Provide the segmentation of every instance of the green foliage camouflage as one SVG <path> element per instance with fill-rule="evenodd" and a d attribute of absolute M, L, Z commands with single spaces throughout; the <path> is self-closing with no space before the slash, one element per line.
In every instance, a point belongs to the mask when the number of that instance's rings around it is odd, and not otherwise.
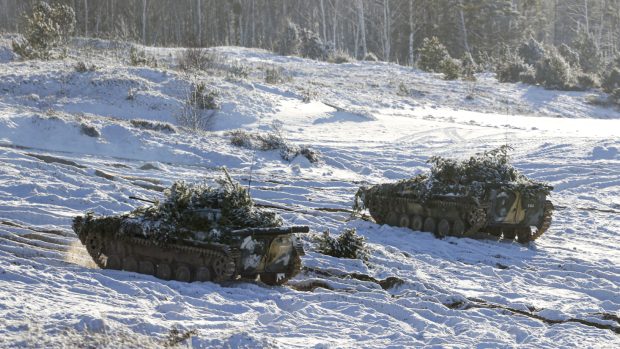
<path fill-rule="evenodd" d="M 233 181 L 226 171 L 225 177 L 217 180 L 219 186 L 213 187 L 206 184 L 194 184 L 178 181 L 164 192 L 165 198 L 161 201 L 156 201 L 151 205 L 138 208 L 127 214 L 116 216 L 95 218 L 91 213 L 83 217 L 77 217 L 74 221 L 74 228 L 79 225 L 97 229 L 97 226 L 106 227 L 106 231 L 115 231 L 117 235 L 144 236 L 158 243 L 165 243 L 178 239 L 186 239 L 207 242 L 215 242 L 226 243 L 230 237 L 225 233 L 234 229 L 252 228 L 270 228 L 282 226 L 282 219 L 274 212 L 257 208 L 246 189 L 237 182 Z"/>
<path fill-rule="evenodd" d="M 329 231 L 324 231 L 322 235 L 318 239 L 319 244 L 318 248 L 318 252 L 327 255 L 339 258 L 341 258 L 368 260 L 369 252 L 366 246 L 364 237 L 357 235 L 355 229 L 345 229 L 338 237 L 334 238 L 330 236 Z"/>
<path fill-rule="evenodd" d="M 552 187 L 544 183 L 529 179 L 510 164 L 508 152 L 512 149 L 505 145 L 498 148 L 471 157 L 463 161 L 459 161 L 438 156 L 431 157 L 428 161 L 431 165 L 430 175 L 421 174 L 409 179 L 402 180 L 394 184 L 390 183 L 377 185 L 370 188 L 360 188 L 356 194 L 354 205 L 354 210 L 359 211 L 365 208 L 364 200 L 366 192 L 377 192 L 383 195 L 396 197 L 406 195 L 422 203 L 426 202 L 436 196 L 446 195 L 467 197 L 472 199 L 475 203 L 480 203 L 484 198 L 488 188 L 496 188 L 509 191 L 519 192 L 525 197 L 536 197 L 539 193 L 549 194 Z"/>

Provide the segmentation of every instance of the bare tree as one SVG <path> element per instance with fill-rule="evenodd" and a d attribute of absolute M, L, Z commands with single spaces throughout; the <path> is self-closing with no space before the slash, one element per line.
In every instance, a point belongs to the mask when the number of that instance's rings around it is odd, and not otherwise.
<path fill-rule="evenodd" d="M 458 0 L 458 8 L 460 21 L 461 29 L 461 33 L 463 40 L 463 46 L 465 50 L 467 53 L 471 53 L 468 40 L 468 36 L 467 29 L 464 16 L 463 9 L 464 8 L 462 0 Z"/>
<path fill-rule="evenodd" d="M 147 0 L 143 0 L 142 3 L 142 41 L 145 46 L 147 43 L 147 36 L 146 38 L 147 32 L 146 33 L 147 27 Z"/>
<path fill-rule="evenodd" d="M 84 35 L 87 36 L 88 36 L 88 0 L 84 0 Z"/>
<path fill-rule="evenodd" d="M 366 57 L 368 53 L 367 49 L 366 40 L 365 22 L 364 11 L 364 5 L 363 0 L 357 0 L 358 20 L 359 28 L 358 26 L 359 34 L 361 37 L 362 53 L 362 57 Z M 357 48 L 356 46 L 356 50 L 357 52 Z"/>
<path fill-rule="evenodd" d="M 415 25 L 414 16 L 414 0 L 409 0 L 409 28 L 410 30 L 408 44 L 408 61 L 409 65 L 413 66 L 415 61 L 414 52 L 415 52 L 414 43 L 415 35 L 417 30 Z"/>
<path fill-rule="evenodd" d="M 198 27 L 197 40 L 198 46 L 202 47 L 203 46 L 202 37 L 202 2 L 201 0 L 197 0 L 197 11 L 198 23 Z"/>

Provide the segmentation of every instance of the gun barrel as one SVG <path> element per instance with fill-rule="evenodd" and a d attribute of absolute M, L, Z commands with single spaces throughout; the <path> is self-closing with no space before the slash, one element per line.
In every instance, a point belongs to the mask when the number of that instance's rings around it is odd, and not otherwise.
<path fill-rule="evenodd" d="M 153 204 L 156 204 L 156 201 L 146 199 L 134 196 L 129 196 L 129 199 L 131 199 L 145 202 Z"/>
<path fill-rule="evenodd" d="M 293 227 L 275 228 L 250 228 L 235 230 L 230 233 L 238 235 L 276 235 L 298 233 L 309 233 L 309 226 L 291 226 Z"/>

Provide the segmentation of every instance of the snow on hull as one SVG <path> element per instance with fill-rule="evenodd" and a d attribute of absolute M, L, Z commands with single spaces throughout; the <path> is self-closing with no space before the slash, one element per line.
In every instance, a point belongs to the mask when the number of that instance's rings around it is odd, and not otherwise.
<path fill-rule="evenodd" d="M 549 91 L 517 84 L 498 84 L 491 76 L 481 75 L 475 101 L 465 101 L 466 82 L 446 82 L 431 74 L 382 63 L 325 64 L 297 58 L 274 56 L 264 51 L 224 47 L 215 50 L 254 69 L 245 82 L 210 74 L 201 77 L 220 89 L 223 106 L 213 125 L 215 132 L 193 134 L 181 128 L 176 134 L 136 128 L 126 120 L 141 118 L 173 123 L 190 80 L 175 70 L 130 67 L 96 49 L 91 59 L 101 67 L 95 72 L 81 74 L 73 71 L 73 59 L 49 62 L 0 61 L 0 281 L 0 347 L 42 347 L 124 340 L 127 346 L 161 346 L 172 328 L 197 331 L 190 340 L 193 347 L 474 347 L 617 347 L 620 309 L 620 214 L 620 113 L 585 104 L 583 93 Z M 119 214 L 140 205 L 127 196 L 161 198 L 161 190 L 179 178 L 190 181 L 211 180 L 226 165 L 234 178 L 248 184 L 252 167 L 251 193 L 258 203 L 287 208 L 281 212 L 286 224 L 309 225 L 315 232 L 353 227 L 366 238 L 372 251 L 368 264 L 314 253 L 312 239 L 306 238 L 305 270 L 283 287 L 268 287 L 252 281 L 227 284 L 166 282 L 147 275 L 95 268 L 69 227 L 72 217 L 92 209 L 96 214 Z M 499 241 L 448 238 L 440 241 L 430 234 L 348 219 L 353 196 L 359 186 L 407 178 L 427 168 L 426 160 L 433 155 L 463 157 L 508 143 L 514 147 L 514 164 L 528 176 L 556 186 L 551 198 L 557 208 L 550 231 L 529 246 Z M 275 152 L 255 152 L 231 146 L 224 131 L 239 128 L 265 131 L 276 119 L 290 141 L 319 149 L 322 159 L 317 166 L 299 158 L 288 163 Z M 263 82 L 261 69 L 273 63 L 293 73 L 293 81 L 274 86 Z M 309 86 L 317 92 L 316 102 L 303 104 L 301 89 Z M 398 96 L 396 76 L 409 85 L 412 96 Z M 148 49 L 164 62 L 176 50 Z M 82 123 L 95 127 L 101 135 L 92 138 L 83 132 Z M 377 282 L 391 277 L 403 281 L 385 289 Z M 138 88 L 137 100 L 126 100 L 128 88 Z"/>

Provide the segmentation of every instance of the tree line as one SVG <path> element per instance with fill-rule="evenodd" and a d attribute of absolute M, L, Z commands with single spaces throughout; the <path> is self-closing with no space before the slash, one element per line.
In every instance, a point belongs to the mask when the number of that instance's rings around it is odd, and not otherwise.
<path fill-rule="evenodd" d="M 300 28 L 314 32 L 325 43 L 358 59 L 372 53 L 381 60 L 413 65 L 425 38 L 437 37 L 453 58 L 471 54 L 477 61 L 487 57 L 498 57 L 506 47 L 514 48 L 531 38 L 548 45 L 573 45 L 577 37 L 587 36 L 603 57 L 614 57 L 618 52 L 620 40 L 620 0 L 174 0 L 51 0 L 47 2 L 69 4 L 77 14 L 76 35 L 132 40 L 146 45 L 200 47 L 235 45 L 277 50 L 290 22 L 295 23 Z M 27 13 L 37 1 L 31 0 L 0 0 L 0 30 L 10 32 L 22 32 L 24 28 L 23 13 Z"/>

